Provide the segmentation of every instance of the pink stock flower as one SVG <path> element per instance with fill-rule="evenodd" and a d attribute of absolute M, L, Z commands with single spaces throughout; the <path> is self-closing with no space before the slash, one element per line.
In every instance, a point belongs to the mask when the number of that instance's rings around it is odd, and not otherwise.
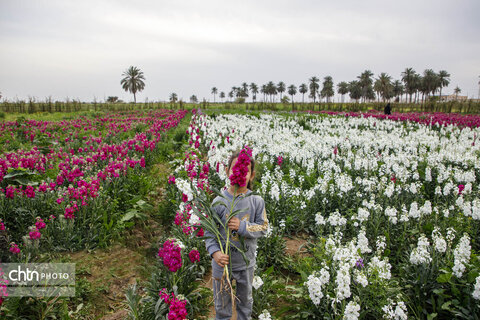
<path fill-rule="evenodd" d="M 31 231 L 29 232 L 29 236 L 31 240 L 41 239 L 39 238 L 41 238 L 41 234 L 37 228 L 38 227 L 31 227 Z"/>
<path fill-rule="evenodd" d="M 4 231 L 5 230 L 5 226 L 2 220 L 0 218 L 0 231 Z"/>
<path fill-rule="evenodd" d="M 172 174 L 170 177 L 169 175 L 168 183 L 171 184 L 175 184 L 175 178 Z"/>
<path fill-rule="evenodd" d="M 35 226 L 36 226 L 38 230 L 45 228 L 46 226 L 45 222 L 39 217 L 36 218 Z"/>
<path fill-rule="evenodd" d="M 21 251 L 17 244 L 16 245 L 13 241 L 11 244 L 10 242 L 10 246 L 9 251 L 13 254 L 19 254 Z"/>
<path fill-rule="evenodd" d="M 462 184 L 458 185 L 458 195 L 461 195 L 463 191 L 465 188 L 466 187 Z"/>
<path fill-rule="evenodd" d="M 182 266 L 181 248 L 175 244 L 175 239 L 169 239 L 164 242 L 163 247 L 159 247 L 158 255 L 163 261 L 164 266 L 168 268 L 168 271 L 175 272 L 181 268 Z"/>
<path fill-rule="evenodd" d="M 200 261 L 200 254 L 198 250 L 194 249 L 192 249 L 189 253 L 189 258 L 192 263 L 194 263 Z"/>
<path fill-rule="evenodd" d="M 188 196 L 187 195 L 183 193 L 182 196 L 182 200 L 183 202 L 187 202 L 188 200 Z"/>
<path fill-rule="evenodd" d="M 283 161 L 283 157 L 282 156 L 278 156 L 277 159 L 277 165 L 280 166 L 282 165 Z"/>
<path fill-rule="evenodd" d="M 169 295 L 166 288 L 163 288 L 159 293 L 159 295 L 164 302 L 169 306 L 168 320 L 183 320 L 187 318 L 188 314 L 186 308 L 186 300 L 175 297 L 173 292 Z"/>
<path fill-rule="evenodd" d="M 250 158 L 247 147 L 242 149 L 239 155 L 235 164 L 232 169 L 233 173 L 229 177 L 230 181 L 232 185 L 237 185 L 241 187 L 246 186 L 246 177 L 249 171 Z M 250 152 L 251 154 L 251 149 Z"/>

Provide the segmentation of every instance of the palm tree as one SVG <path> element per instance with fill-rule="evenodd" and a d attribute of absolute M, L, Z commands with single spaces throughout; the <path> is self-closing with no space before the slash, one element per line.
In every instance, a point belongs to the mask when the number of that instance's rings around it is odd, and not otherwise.
<path fill-rule="evenodd" d="M 461 89 L 457 86 L 456 87 L 454 90 L 455 95 L 455 99 L 458 100 L 458 94 L 461 93 Z"/>
<path fill-rule="evenodd" d="M 358 101 L 362 96 L 362 88 L 359 82 L 360 81 L 351 81 L 348 86 L 350 98 L 356 100 L 357 104 L 358 102 Z"/>
<path fill-rule="evenodd" d="M 393 83 L 393 94 L 400 102 L 400 99 L 404 92 L 404 88 L 400 80 L 395 80 Z"/>
<path fill-rule="evenodd" d="M 211 90 L 211 92 L 214 96 L 214 104 L 215 102 L 215 97 L 218 92 L 218 89 L 215 87 L 214 86 Z"/>
<path fill-rule="evenodd" d="M 192 95 L 190 98 L 190 102 L 193 103 L 197 103 L 198 101 L 198 97 L 197 99 L 196 95 Z"/>
<path fill-rule="evenodd" d="M 241 88 L 241 92 L 242 90 L 243 97 L 248 97 L 248 92 L 249 90 L 248 85 L 245 81 L 243 84 L 242 82 Z"/>
<path fill-rule="evenodd" d="M 310 84 L 309 82 L 310 95 L 313 99 L 313 103 L 315 104 L 315 100 L 319 87 L 319 80 L 317 77 L 313 76 L 313 77 L 309 79 Z"/>
<path fill-rule="evenodd" d="M 431 69 L 427 69 L 424 71 L 423 80 L 423 86 L 424 92 L 428 99 L 429 94 L 435 92 L 439 82 L 437 74 Z"/>
<path fill-rule="evenodd" d="M 416 72 L 412 69 L 414 68 L 407 68 L 401 73 L 402 79 L 403 83 L 404 81 L 405 87 L 405 92 L 410 95 L 409 103 L 410 102 L 411 104 L 412 100 L 412 94 L 416 91 L 414 90 L 415 84 L 415 78 Z"/>
<path fill-rule="evenodd" d="M 393 93 L 393 86 L 391 82 L 391 76 L 385 73 L 381 73 L 375 82 L 374 87 L 375 89 L 382 98 L 382 99 L 384 103 L 386 99 L 390 99 L 392 97 Z"/>
<path fill-rule="evenodd" d="M 222 103 L 224 98 L 225 98 L 225 92 L 222 91 L 222 93 L 221 91 L 219 96 L 222 100 Z"/>
<path fill-rule="evenodd" d="M 267 86 L 266 85 L 262 85 L 260 91 L 263 95 L 263 102 L 266 102 L 267 88 Z"/>
<path fill-rule="evenodd" d="M 282 98 L 282 93 L 285 92 L 286 88 L 286 86 L 284 82 L 280 81 L 277 86 L 277 91 L 280 95 L 280 101 Z"/>
<path fill-rule="evenodd" d="M 419 74 L 414 74 L 413 77 L 412 83 L 412 87 L 411 89 L 415 94 L 414 102 L 416 103 L 417 101 L 419 96 L 419 92 L 421 91 L 423 83 L 423 77 Z"/>
<path fill-rule="evenodd" d="M 442 92 L 442 88 L 448 86 L 450 82 L 450 75 L 447 71 L 443 70 L 440 70 L 438 74 L 440 89 L 439 96 L 439 100 L 441 100 Z"/>
<path fill-rule="evenodd" d="M 342 97 L 342 104 L 344 101 L 344 95 L 348 93 L 349 91 L 349 86 L 347 82 L 343 81 L 339 83 L 338 83 L 337 87 L 337 91 Z"/>
<path fill-rule="evenodd" d="M 329 103 L 329 98 L 333 96 L 334 96 L 334 88 L 333 90 L 334 85 L 333 80 L 331 76 L 328 76 L 324 77 L 323 87 L 321 91 L 321 96 L 322 98 L 326 97 L 327 101 L 325 102 Z"/>
<path fill-rule="evenodd" d="M 254 83 L 252 82 L 250 85 L 250 90 L 252 94 L 252 101 L 255 102 L 256 102 L 256 95 L 257 95 L 259 91 L 258 90 L 258 86 Z"/>
<path fill-rule="evenodd" d="M 125 77 L 121 81 L 122 88 L 126 91 L 133 93 L 134 97 L 134 103 L 136 103 L 136 93 L 141 91 L 144 89 L 145 85 L 144 81 L 145 79 L 144 75 L 142 71 L 136 67 L 131 66 L 121 75 Z"/>
<path fill-rule="evenodd" d="M 266 94 L 270 95 L 271 102 L 275 102 L 273 100 L 273 96 L 277 94 L 277 88 L 273 82 L 271 81 L 269 81 L 266 85 Z"/>
<path fill-rule="evenodd" d="M 373 74 L 370 70 L 365 70 L 361 75 L 357 77 L 359 80 L 359 86 L 360 84 L 363 99 L 364 103 L 367 99 L 370 100 L 375 99 L 375 95 L 373 89 L 373 82 L 372 78 Z"/>
<path fill-rule="evenodd" d="M 308 89 L 307 84 L 301 84 L 299 87 L 299 91 L 302 95 L 302 103 L 304 103 L 304 94 L 308 92 Z"/>
<path fill-rule="evenodd" d="M 175 103 L 176 103 L 176 102 L 178 99 L 178 97 L 176 93 L 171 93 L 169 98 L 170 102 Z"/>
<path fill-rule="evenodd" d="M 234 90 L 233 89 L 228 93 L 228 97 L 232 99 L 233 99 L 234 95 Z"/>
<path fill-rule="evenodd" d="M 292 84 L 288 88 L 288 93 L 292 98 L 292 109 L 294 105 L 294 101 L 293 96 L 296 95 L 297 91 L 297 90 L 296 86 Z"/>

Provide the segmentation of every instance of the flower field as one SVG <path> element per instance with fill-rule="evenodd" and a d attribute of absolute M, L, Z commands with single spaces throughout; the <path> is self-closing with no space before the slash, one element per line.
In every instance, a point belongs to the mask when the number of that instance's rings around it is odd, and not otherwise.
<path fill-rule="evenodd" d="M 46 251 L 72 250 L 106 245 L 133 217 L 124 215 L 131 206 L 132 193 L 142 186 L 138 175 L 155 154 L 157 146 L 167 131 L 175 127 L 187 112 L 162 110 L 149 112 L 127 112 L 111 114 L 102 114 L 95 117 L 82 116 L 78 118 L 58 121 L 37 121 L 20 118 L 16 121 L 1 122 L 0 129 L 1 152 L 0 159 L 0 213 L 2 232 L 1 261 L 31 261 L 38 252 L 39 244 Z"/>
<path fill-rule="evenodd" d="M 480 130 L 477 126 L 453 125 L 454 120 L 427 125 L 414 121 L 380 119 L 373 117 L 335 117 L 312 114 L 281 115 L 277 114 L 196 114 L 189 129 L 191 149 L 179 165 L 171 181 L 176 184 L 182 201 L 175 220 L 178 238 L 192 239 L 199 228 L 198 218 L 191 209 L 199 192 L 208 196 L 210 188 L 220 188 L 227 184 L 225 165 L 230 154 L 248 144 L 258 163 L 255 189 L 265 200 L 270 227 L 266 238 L 261 240 L 257 251 L 256 286 L 254 290 L 254 315 L 267 318 L 274 315 L 287 318 L 362 319 L 443 319 L 447 317 L 478 319 L 480 312 L 480 262 L 479 258 L 480 196 L 480 148 L 477 140 Z M 285 237 L 308 234 L 307 254 L 290 258 L 284 256 Z M 284 301 L 282 308 L 275 302 Z"/>
<path fill-rule="evenodd" d="M 230 182 L 225 171 L 229 156 L 248 145 L 256 161 L 253 190 L 264 199 L 269 225 L 266 236 L 258 240 L 253 288 L 253 319 L 439 319 L 452 318 L 479 319 L 480 309 L 480 189 L 480 129 L 474 117 L 439 114 L 396 115 L 386 118 L 379 114 L 271 113 L 193 113 L 188 129 L 172 139 L 167 137 L 187 115 L 187 111 L 157 110 L 98 114 L 54 121 L 17 120 L 0 124 L 0 241 L 2 262 L 32 262 L 42 260 L 42 253 L 80 250 L 86 248 L 107 247 L 137 222 L 147 204 L 141 198 L 151 189 L 147 169 L 158 162 L 165 144 L 175 144 L 177 155 L 161 158 L 170 160 L 159 217 L 165 225 L 164 233 L 153 246 L 156 262 L 141 296 L 133 286 L 126 292 L 128 309 L 137 319 L 158 318 L 178 319 L 207 318 L 212 293 L 201 280 L 209 279 L 210 258 L 205 248 L 205 234 L 200 216 L 194 213 L 204 204 L 210 204 L 218 191 Z M 293 239 L 302 243 L 302 253 L 287 254 L 287 242 Z"/>

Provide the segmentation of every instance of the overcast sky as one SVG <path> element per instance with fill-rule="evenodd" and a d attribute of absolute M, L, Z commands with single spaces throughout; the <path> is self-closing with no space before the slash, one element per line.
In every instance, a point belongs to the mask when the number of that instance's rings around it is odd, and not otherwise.
<path fill-rule="evenodd" d="M 367 68 L 377 75 L 384 71 L 397 80 L 405 67 L 413 67 L 418 73 L 430 68 L 436 71 L 447 70 L 451 75 L 451 84 L 442 91 L 450 94 L 458 84 L 464 95 L 477 98 L 480 72 L 480 0 L 396 0 L 353 0 L 343 1 L 301 0 L 295 1 L 231 0 L 159 0 L 155 1 L 49 0 L 0 0 L 0 92 L 8 99 L 24 99 L 31 96 L 41 99 L 51 95 L 54 99 L 78 98 L 83 101 L 102 100 L 108 96 L 117 96 L 129 102 L 134 97 L 122 90 L 120 83 L 122 72 L 132 65 L 141 68 L 146 78 L 146 87 L 137 97 L 137 101 L 166 100 L 172 91 L 187 101 L 191 95 L 212 100 L 211 88 L 215 86 L 226 93 L 243 82 L 262 84 L 271 81 L 299 85 L 313 76 L 319 77 L 332 76 L 335 83 L 353 80 Z"/>

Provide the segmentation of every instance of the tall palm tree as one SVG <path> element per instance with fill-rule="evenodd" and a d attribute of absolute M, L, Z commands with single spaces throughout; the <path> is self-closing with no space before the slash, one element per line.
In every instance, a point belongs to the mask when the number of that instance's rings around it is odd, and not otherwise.
<path fill-rule="evenodd" d="M 286 86 L 284 82 L 280 81 L 277 86 L 277 91 L 280 95 L 280 101 L 282 98 L 282 93 L 285 92 L 286 88 Z"/>
<path fill-rule="evenodd" d="M 360 98 L 362 98 L 362 88 L 359 82 L 360 81 L 351 81 L 348 86 L 350 98 L 356 100 L 357 104 Z"/>
<path fill-rule="evenodd" d="M 309 81 L 310 97 L 314 98 L 313 99 L 313 103 L 315 104 L 315 101 L 317 93 L 319 89 L 319 79 L 316 77 L 314 76 L 310 78 Z"/>
<path fill-rule="evenodd" d="M 454 90 L 455 95 L 455 99 L 458 100 L 458 94 L 461 93 L 461 89 L 457 86 L 456 87 Z"/>
<path fill-rule="evenodd" d="M 172 103 L 176 103 L 176 102 L 178 99 L 178 97 L 176 93 L 171 93 L 169 99 Z"/>
<path fill-rule="evenodd" d="M 304 94 L 308 92 L 308 88 L 306 83 L 305 85 L 304 83 L 299 86 L 299 91 L 302 95 L 302 103 L 304 103 Z"/>
<path fill-rule="evenodd" d="M 406 68 L 401 74 L 402 78 L 401 78 L 405 85 L 405 92 L 410 95 L 409 103 L 410 102 L 411 104 L 412 100 L 412 96 L 415 91 L 414 89 L 415 85 L 415 78 L 416 72 L 412 69 L 414 68 Z"/>
<path fill-rule="evenodd" d="M 269 81 L 266 85 L 266 92 L 269 96 L 270 94 L 270 99 L 273 104 L 274 100 L 273 102 L 273 96 L 277 94 L 277 88 L 273 82 L 271 81 Z"/>
<path fill-rule="evenodd" d="M 252 94 L 252 101 L 255 102 L 256 102 L 256 96 L 258 93 L 259 92 L 258 87 L 255 83 L 252 82 L 250 85 L 250 90 Z"/>
<path fill-rule="evenodd" d="M 219 96 L 222 100 L 223 103 L 223 99 L 225 98 L 225 92 L 221 91 L 223 92 L 220 92 Z"/>
<path fill-rule="evenodd" d="M 292 84 L 288 88 L 288 93 L 292 98 L 292 108 L 294 104 L 294 102 L 293 96 L 296 95 L 297 91 L 297 90 L 296 86 Z"/>
<path fill-rule="evenodd" d="M 248 97 L 248 93 L 249 89 L 248 85 L 245 81 L 243 84 L 242 82 L 241 88 L 241 92 L 242 90 L 243 97 Z"/>
<path fill-rule="evenodd" d="M 215 102 L 215 97 L 218 92 L 218 89 L 215 87 L 214 86 L 211 90 L 211 92 L 214 96 L 214 104 Z"/>
<path fill-rule="evenodd" d="M 415 103 L 417 102 L 419 98 L 419 94 L 422 88 L 423 84 L 423 78 L 419 73 L 418 75 L 417 73 L 413 75 L 412 87 L 411 91 L 412 90 L 415 95 L 414 101 Z"/>
<path fill-rule="evenodd" d="M 386 99 L 390 99 L 392 97 L 393 93 L 393 86 L 391 82 L 391 76 L 385 73 L 381 73 L 375 82 L 374 87 L 375 89 L 382 98 L 382 99 L 384 103 Z"/>
<path fill-rule="evenodd" d="M 260 91 L 263 95 L 263 102 L 266 102 L 267 88 L 267 86 L 266 85 L 262 85 Z"/>
<path fill-rule="evenodd" d="M 397 99 L 401 100 L 401 96 L 403 95 L 404 91 L 404 87 L 401 82 L 400 80 L 395 80 L 392 85 L 393 85 L 393 94 Z"/>
<path fill-rule="evenodd" d="M 423 78 L 423 86 L 424 92 L 428 98 L 430 93 L 434 93 L 435 92 L 439 82 L 437 74 L 431 69 L 427 69 L 424 71 Z"/>
<path fill-rule="evenodd" d="M 330 97 L 334 96 L 334 85 L 333 80 L 331 76 L 327 76 L 325 77 L 324 78 L 323 87 L 321 91 L 321 96 L 322 98 L 326 97 L 326 102 L 329 103 L 329 101 Z"/>
<path fill-rule="evenodd" d="M 364 102 L 368 99 L 370 100 L 375 98 L 375 95 L 373 89 L 373 82 L 372 78 L 373 74 L 370 70 L 365 70 L 361 75 L 357 77 L 359 80 L 359 84 L 361 88 L 363 100 Z"/>
<path fill-rule="evenodd" d="M 439 96 L 439 100 L 441 100 L 442 92 L 442 88 L 448 86 L 450 82 L 450 75 L 447 71 L 443 70 L 440 70 L 438 74 L 440 89 Z"/>
<path fill-rule="evenodd" d="M 121 75 L 125 77 L 121 81 L 122 88 L 126 91 L 133 93 L 134 97 L 134 103 L 136 103 L 136 93 L 141 91 L 144 89 L 145 85 L 144 81 L 145 79 L 143 72 L 139 68 L 131 66 Z"/>
<path fill-rule="evenodd" d="M 339 83 L 338 83 L 337 87 L 337 91 L 342 97 L 342 104 L 344 101 L 344 95 L 348 93 L 349 91 L 349 86 L 347 82 L 343 81 Z"/>

